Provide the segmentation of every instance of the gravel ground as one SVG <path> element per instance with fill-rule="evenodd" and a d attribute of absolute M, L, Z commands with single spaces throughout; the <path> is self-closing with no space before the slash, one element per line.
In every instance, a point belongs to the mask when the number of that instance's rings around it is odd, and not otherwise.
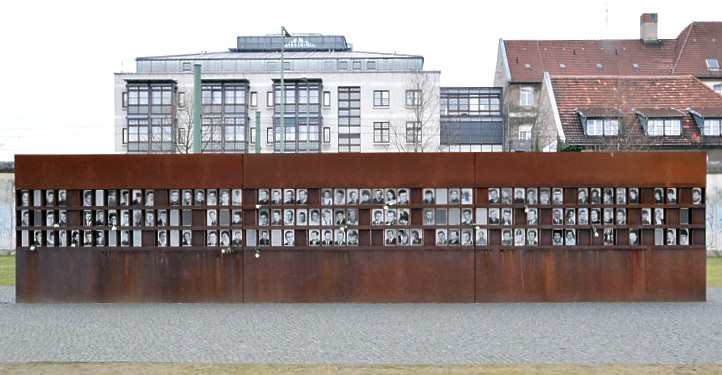
<path fill-rule="evenodd" d="M 13 287 L 0 287 L 0 362 L 59 361 L 72 362 L 155 362 L 345 364 L 558 364 L 563 363 L 586 364 L 690 364 L 722 362 L 722 289 L 708 289 L 708 303 L 471 304 L 258 304 L 236 305 L 212 304 L 148 304 L 144 305 L 96 304 L 15 305 Z"/>

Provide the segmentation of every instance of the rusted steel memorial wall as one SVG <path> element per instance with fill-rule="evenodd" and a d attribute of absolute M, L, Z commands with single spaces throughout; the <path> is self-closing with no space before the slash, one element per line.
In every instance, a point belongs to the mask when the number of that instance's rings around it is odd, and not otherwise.
<path fill-rule="evenodd" d="M 705 300 L 705 153 L 453 153 L 393 154 L 273 155 L 20 155 L 16 157 L 17 302 L 507 302 L 530 301 L 698 301 Z"/>

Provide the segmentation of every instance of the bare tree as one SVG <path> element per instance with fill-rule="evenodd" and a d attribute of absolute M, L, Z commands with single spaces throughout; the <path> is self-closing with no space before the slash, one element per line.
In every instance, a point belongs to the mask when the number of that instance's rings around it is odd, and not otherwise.
<path fill-rule="evenodd" d="M 194 119 L 193 106 L 193 97 L 187 94 L 186 100 L 183 106 L 178 106 L 176 111 L 177 115 L 177 120 L 175 128 L 176 133 L 175 146 L 176 144 L 175 152 L 181 154 L 189 154 L 193 152 L 193 123 Z M 221 136 L 220 125 L 216 126 L 210 126 L 202 130 L 201 143 L 201 152 L 211 151 L 214 140 L 217 136 Z"/>
<path fill-rule="evenodd" d="M 435 151 L 435 136 L 439 134 L 439 85 L 432 75 L 419 71 L 410 78 L 406 87 L 405 105 L 409 113 L 409 119 L 400 127 L 392 127 L 393 144 L 399 152 L 414 152 Z"/>

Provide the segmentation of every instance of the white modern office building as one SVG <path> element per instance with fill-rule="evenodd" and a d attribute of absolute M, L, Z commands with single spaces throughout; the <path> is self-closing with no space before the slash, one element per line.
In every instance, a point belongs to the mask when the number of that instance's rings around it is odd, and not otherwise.
<path fill-rule="evenodd" d="M 156 153 L 190 152 L 192 130 L 194 79 L 194 64 L 201 65 L 201 147 L 204 152 L 279 152 L 281 145 L 281 46 L 284 51 L 285 120 L 285 152 L 500 151 L 503 137 L 500 105 L 501 92 L 484 88 L 467 88 L 451 91 L 440 87 L 440 72 L 423 70 L 423 56 L 354 51 L 344 36 L 311 35 L 237 37 L 237 46 L 223 52 L 136 58 L 136 72 L 115 73 L 115 147 L 118 152 Z M 450 101 L 455 107 L 449 110 Z"/>

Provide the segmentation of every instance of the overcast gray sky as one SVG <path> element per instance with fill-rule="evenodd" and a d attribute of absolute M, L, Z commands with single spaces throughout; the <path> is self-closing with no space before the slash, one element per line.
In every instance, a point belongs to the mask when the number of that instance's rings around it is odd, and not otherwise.
<path fill-rule="evenodd" d="M 260 35 L 278 32 L 280 25 L 285 25 L 290 32 L 344 34 L 355 50 L 420 54 L 425 56 L 425 69 L 441 70 L 442 85 L 491 85 L 496 60 L 498 39 L 566 39 L 639 38 L 639 15 L 644 12 L 659 12 L 659 34 L 661 38 L 674 38 L 691 21 L 722 21 L 722 1 L 678 0 L 541 1 L 537 0 L 495 1 L 341 1 L 296 0 L 292 1 L 159 1 L 65 1 L 5 1 L 0 7 L 0 69 L 3 87 L 0 91 L 0 160 L 11 160 L 15 153 L 113 153 L 113 72 L 135 70 L 134 57 L 141 56 L 227 50 L 234 45 L 236 35 Z"/>

